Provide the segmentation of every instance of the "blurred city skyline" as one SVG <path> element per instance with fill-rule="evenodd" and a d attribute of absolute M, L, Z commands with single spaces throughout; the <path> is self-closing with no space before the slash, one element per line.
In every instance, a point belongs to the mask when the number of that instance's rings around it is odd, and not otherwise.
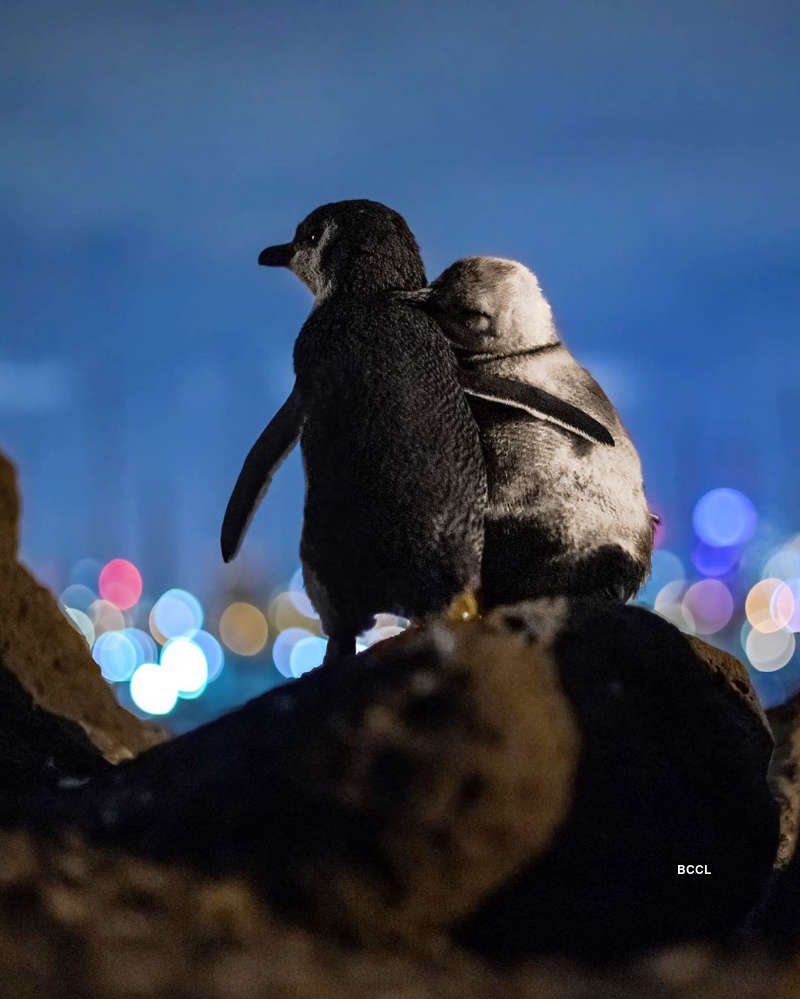
<path fill-rule="evenodd" d="M 405 215 L 420 243 L 430 279 L 458 257 L 486 253 L 520 259 L 538 274 L 565 341 L 615 401 L 641 453 L 650 504 L 664 516 L 665 544 L 688 560 L 694 503 L 711 488 L 732 487 L 751 497 L 767 534 L 800 532 L 800 254 L 799 7 L 791 2 L 564 3 L 322 4 L 142 2 L 131 6 L 34 0 L 6 4 L 0 41 L 5 152 L 0 167 L 0 208 L 4 222 L 0 356 L 0 446 L 19 466 L 23 496 L 22 555 L 54 587 L 67 584 L 70 566 L 83 557 L 132 559 L 152 596 L 171 586 L 188 587 L 206 601 L 219 591 L 276 586 L 296 569 L 304 488 L 297 452 L 276 477 L 235 564 L 222 566 L 217 539 L 225 504 L 246 452 L 292 386 L 291 345 L 312 303 L 294 276 L 256 267 L 261 247 L 290 238 L 298 221 L 318 204 L 347 197 L 380 199 Z"/>

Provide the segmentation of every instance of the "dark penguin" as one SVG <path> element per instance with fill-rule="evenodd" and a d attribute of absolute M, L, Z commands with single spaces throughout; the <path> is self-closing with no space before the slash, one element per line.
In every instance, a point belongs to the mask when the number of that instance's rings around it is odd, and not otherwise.
<path fill-rule="evenodd" d="M 473 409 L 481 430 L 489 484 L 489 501 L 486 518 L 481 604 L 488 607 L 540 596 L 591 594 L 614 600 L 630 599 L 649 574 L 654 526 L 644 493 L 640 459 L 616 411 L 602 389 L 562 344 L 536 277 L 520 263 L 497 258 L 477 257 L 457 261 L 428 287 L 404 298 L 417 301 L 437 320 L 457 350 L 464 386 L 474 396 Z M 540 394 L 525 414 L 489 400 L 503 388 L 503 378 L 525 387 Z"/>
<path fill-rule="evenodd" d="M 391 293 L 421 288 L 427 282 L 417 243 L 401 215 L 376 202 L 355 199 L 321 206 L 301 222 L 291 243 L 263 250 L 259 264 L 289 267 L 315 294 L 315 306 L 300 332 L 294 348 L 296 383 L 291 395 L 249 454 L 228 506 L 222 530 L 222 551 L 226 562 L 235 555 L 252 513 L 280 462 L 299 438 L 307 484 L 300 554 L 306 588 L 329 638 L 329 659 L 353 651 L 355 636 L 369 626 L 375 613 L 389 610 L 414 619 L 444 609 L 458 595 L 479 585 L 487 478 L 477 426 L 459 384 L 456 355 L 433 318 Z"/>

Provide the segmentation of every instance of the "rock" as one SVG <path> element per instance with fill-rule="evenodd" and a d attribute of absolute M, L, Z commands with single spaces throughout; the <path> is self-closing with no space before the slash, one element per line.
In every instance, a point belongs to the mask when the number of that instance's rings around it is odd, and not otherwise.
<path fill-rule="evenodd" d="M 780 842 L 776 862 L 778 868 L 786 867 L 796 854 L 800 816 L 800 693 L 784 704 L 769 711 L 767 717 L 775 742 L 775 747 L 769 773 L 769 782 L 780 809 Z"/>
<path fill-rule="evenodd" d="M 778 810 L 766 778 L 773 740 L 741 664 L 641 608 L 556 599 L 519 604 L 470 622 L 435 621 L 298 680 L 170 743 L 118 707 L 85 646 L 54 600 L 17 562 L 18 505 L 12 469 L 0 460 L 0 660 L 0 817 L 7 827 L 28 825 L 8 847 L 5 883 L 0 872 L 0 965 L 21 939 L 2 937 L 26 898 L 28 928 L 63 954 L 63 939 L 91 994 L 157 994 L 148 983 L 159 981 L 170 995 L 188 981 L 192 946 L 181 944 L 184 921 L 213 938 L 246 936 L 277 916 L 333 940 L 396 946 L 440 960 L 454 942 L 494 961 L 522 961 L 546 952 L 599 960 L 688 941 L 726 941 L 766 885 L 778 847 Z M 222 961 L 244 996 L 270 980 L 264 955 L 253 951 Z M 117 910 L 98 900 L 96 887 L 135 900 Z M 782 911 L 796 914 L 797 891 L 789 891 Z M 229 994 L 216 978 L 209 994 Z M 81 835 L 63 847 L 67 827 Z M 166 903 L 171 884 L 179 902 Z"/>
<path fill-rule="evenodd" d="M 63 614 L 51 593 L 37 582 L 17 560 L 19 528 L 19 505 L 14 467 L 0 454 L 0 589 L 4 596 L 0 604 L 0 661 L 39 707 L 80 727 L 94 746 L 112 763 L 127 758 L 163 740 L 164 736 L 155 726 L 140 721 L 120 706 L 91 656 L 85 641 Z"/>
<path fill-rule="evenodd" d="M 776 969 L 755 951 L 721 955 L 704 946 L 662 950 L 635 962 L 599 971 L 563 961 L 528 962 L 508 972 L 499 970 L 455 949 L 434 958 L 397 949 L 354 949 L 277 921 L 264 907 L 249 885 L 230 880 L 212 882 L 183 865 L 163 865 L 137 859 L 118 851 L 96 849 L 73 837 L 49 842 L 29 834 L 0 832 L 0 993 L 1 999 L 176 999 L 340 999 L 351 996 L 378 999 L 608 999 L 793 999 L 800 988 L 800 964 Z"/>
<path fill-rule="evenodd" d="M 100 793 L 100 814 L 88 818 L 90 834 L 163 860 L 170 857 L 255 879 L 267 899 L 286 916 L 348 939 L 419 942 L 454 935 L 462 944 L 492 958 L 515 959 L 551 950 L 593 959 L 694 939 L 726 940 L 756 900 L 769 875 L 777 847 L 777 810 L 766 780 L 772 742 L 759 708 L 735 682 L 747 674 L 691 643 L 665 620 L 640 608 L 544 599 L 497 611 L 478 622 L 434 625 L 378 645 L 336 668 L 318 671 L 118 769 Z M 679 873 L 679 866 L 698 865 L 707 873 Z"/>
<path fill-rule="evenodd" d="M 746 667 L 730 653 L 715 647 L 696 636 L 685 635 L 686 640 L 697 657 L 708 669 L 712 676 L 716 676 L 720 686 L 736 697 L 747 710 L 740 715 L 744 736 L 747 741 L 752 741 L 763 751 L 773 749 L 773 741 L 772 725 L 760 703 Z"/>
<path fill-rule="evenodd" d="M 548 642 L 553 648 L 561 684 L 577 718 L 583 749 L 577 773 L 572 809 L 546 855 L 532 860 L 524 872 L 501 888 L 462 925 L 457 937 L 466 945 L 496 957 L 517 958 L 536 951 L 553 950 L 597 959 L 685 940 L 726 938 L 755 902 L 769 877 L 778 842 L 777 809 L 766 780 L 772 744 L 762 713 L 745 687 L 746 673 L 728 657 L 713 655 L 656 615 L 632 605 L 600 609 L 563 604 L 561 625 L 554 637 L 553 609 L 545 612 L 539 602 L 495 612 L 485 623 L 514 632 L 517 642 Z M 700 865 L 705 874 L 679 873 L 679 866 Z"/>
<path fill-rule="evenodd" d="M 775 740 L 775 748 L 769 770 L 769 783 L 779 807 L 780 821 L 780 839 L 773 874 L 756 908 L 750 915 L 743 935 L 745 940 L 759 939 L 777 953 L 793 952 L 800 941 L 800 854 L 797 847 L 800 818 L 800 693 L 785 703 L 766 712 Z"/>
<path fill-rule="evenodd" d="M 398 940 L 429 948 L 446 935 L 448 927 L 474 909 L 487 892 L 508 879 L 549 845 L 570 805 L 579 743 L 572 714 L 560 689 L 548 647 L 509 644 L 478 622 L 454 627 L 441 624 L 382 643 L 337 668 L 317 671 L 116 770 L 108 787 L 97 791 L 98 807 L 89 834 L 161 859 L 188 860 L 214 872 L 241 873 L 255 880 L 280 912 L 334 935 L 360 941 Z"/>
<path fill-rule="evenodd" d="M 82 730 L 74 723 L 41 710 L 13 675 L 0 664 L 0 821 L 13 824 L 20 820 L 20 802 L 23 795 L 37 794 L 41 808 L 55 809 L 63 786 L 81 786 L 108 765 L 99 755 Z"/>

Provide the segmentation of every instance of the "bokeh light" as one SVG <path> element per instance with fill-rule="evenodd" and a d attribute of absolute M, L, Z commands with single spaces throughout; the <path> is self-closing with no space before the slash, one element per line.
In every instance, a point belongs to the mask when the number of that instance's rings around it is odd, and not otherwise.
<path fill-rule="evenodd" d="M 64 608 L 65 613 L 78 631 L 84 638 L 90 647 L 94 644 L 95 638 L 95 631 L 94 626 L 89 616 L 84 612 L 76 608 L 68 606 Z"/>
<path fill-rule="evenodd" d="M 61 605 L 79 610 L 88 616 L 92 604 L 99 596 L 91 589 L 81 584 L 71 584 L 64 589 L 59 598 Z"/>
<path fill-rule="evenodd" d="M 130 695 L 139 710 L 156 716 L 170 713 L 181 698 L 190 702 L 201 699 L 212 682 L 228 669 L 227 679 L 201 709 L 185 705 L 173 724 L 176 731 L 213 717 L 229 705 L 268 688 L 275 678 L 271 671 L 254 669 L 241 660 L 266 650 L 280 676 L 291 681 L 318 667 L 323 661 L 328 643 L 305 589 L 302 570 L 297 569 L 284 589 L 260 588 L 248 574 L 231 587 L 216 629 L 203 628 L 204 610 L 199 598 L 185 589 L 169 588 L 156 599 L 142 592 L 142 575 L 132 562 L 116 558 L 104 565 L 91 558 L 74 563 L 58 600 L 64 613 L 86 640 L 103 676 L 112 685 L 130 681 Z M 760 696 L 775 704 L 779 692 L 800 687 L 800 661 L 783 675 L 799 677 L 795 684 L 777 678 L 796 654 L 796 633 L 800 633 L 800 534 L 789 537 L 769 514 L 759 519 L 749 498 L 733 489 L 714 489 L 702 496 L 693 509 L 694 536 L 688 562 L 663 546 L 664 532 L 660 529 L 649 580 L 634 598 L 687 633 L 708 636 L 731 652 L 738 637 L 735 653 L 749 665 Z M 357 652 L 404 632 L 410 622 L 394 614 L 380 613 L 356 641 Z"/>
<path fill-rule="evenodd" d="M 409 623 L 407 619 L 387 613 L 380 613 L 375 616 L 373 627 L 359 637 L 359 643 L 363 648 L 367 648 L 379 642 L 402 633 L 407 628 Z"/>
<path fill-rule="evenodd" d="M 654 611 L 684 632 L 689 633 L 694 633 L 695 627 L 694 621 L 690 611 L 685 605 L 683 599 L 686 588 L 685 582 L 681 580 L 675 580 L 662 587 L 655 599 L 653 607 Z"/>
<path fill-rule="evenodd" d="M 279 592 L 269 603 L 268 613 L 270 625 L 276 634 L 290 628 L 304 628 L 312 633 L 318 633 L 319 623 L 317 618 L 305 615 L 298 607 L 298 602 L 302 605 L 302 600 L 297 602 L 293 598 L 290 592 Z"/>
<path fill-rule="evenodd" d="M 99 574 L 102 567 L 98 560 L 91 558 L 82 558 L 75 563 L 72 567 L 69 574 L 70 583 L 84 586 L 93 591 L 97 591 L 98 587 Z"/>
<path fill-rule="evenodd" d="M 745 613 L 754 630 L 767 634 L 784 629 L 792 619 L 795 612 L 795 603 L 793 591 L 781 579 L 769 578 L 760 581 L 750 589 L 745 602 Z"/>
<path fill-rule="evenodd" d="M 779 578 L 785 581 L 800 577 L 800 553 L 791 546 L 783 546 L 770 556 L 765 563 L 761 574 L 763 578 Z"/>
<path fill-rule="evenodd" d="M 114 605 L 102 599 L 97 599 L 90 604 L 89 613 L 97 636 L 107 631 L 113 631 L 122 630 L 126 623 L 122 612 Z"/>
<path fill-rule="evenodd" d="M 203 629 L 193 635 L 192 640 L 202 650 L 206 660 L 207 668 L 207 682 L 210 683 L 217 679 L 224 669 L 224 654 L 221 645 L 213 635 Z"/>
<path fill-rule="evenodd" d="M 652 559 L 652 568 L 651 575 L 637 595 L 637 599 L 642 602 L 652 604 L 664 586 L 671 582 L 684 580 L 686 576 L 685 570 L 682 562 L 678 556 L 668 549 L 658 549 L 653 552 Z"/>
<path fill-rule="evenodd" d="M 203 650 L 192 640 L 185 638 L 178 638 L 169 641 L 162 650 L 159 664 L 170 676 L 176 688 L 179 697 L 188 699 L 200 696 L 206 687 L 208 680 L 208 666 Z"/>
<path fill-rule="evenodd" d="M 319 617 L 305 590 L 302 572 L 302 569 L 298 569 L 293 575 L 290 582 L 288 593 L 290 599 L 299 612 L 305 617 L 313 620 Z"/>
<path fill-rule="evenodd" d="M 242 656 L 254 656 L 264 648 L 268 637 L 268 625 L 264 614 L 256 607 L 249 603 L 238 601 L 229 605 L 222 613 L 219 624 L 220 636 L 225 645 L 235 653 Z"/>
<path fill-rule="evenodd" d="M 290 660 L 293 648 L 298 642 L 306 638 L 315 637 L 304 628 L 289 628 L 279 633 L 274 642 L 272 649 L 272 656 L 275 667 L 281 675 L 288 679 L 293 677 Z"/>
<path fill-rule="evenodd" d="M 734 598 L 725 584 L 716 579 L 706 579 L 695 583 L 689 587 L 683 597 L 683 611 L 693 623 L 695 632 L 700 635 L 712 635 L 723 629 L 731 620 L 734 610 Z"/>
<path fill-rule="evenodd" d="M 323 661 L 327 646 L 327 640 L 317 636 L 300 639 L 293 647 L 290 654 L 290 669 L 293 677 L 298 678 L 321 665 Z"/>
<path fill-rule="evenodd" d="M 166 715 L 174 708 L 178 698 L 178 691 L 172 676 L 160 665 L 153 663 L 144 663 L 137 668 L 131 677 L 129 691 L 134 704 L 147 714 L 156 715 Z"/>
<path fill-rule="evenodd" d="M 138 665 L 137 649 L 129 636 L 120 631 L 108 631 L 99 636 L 94 644 L 92 652 L 93 657 L 100 667 L 103 676 L 110 682 L 121 682 L 131 678 Z"/>
<path fill-rule="evenodd" d="M 800 632 L 800 578 L 786 580 L 786 585 L 791 591 L 794 602 L 794 612 L 789 620 L 784 627 L 787 631 L 796 632 Z"/>
<path fill-rule="evenodd" d="M 158 657 L 158 648 L 156 643 L 151 636 L 139 628 L 131 627 L 126 627 L 122 632 L 132 643 L 136 651 L 137 657 L 136 665 L 138 666 L 146 662 L 155 662 Z"/>
<path fill-rule="evenodd" d="M 204 617 L 202 605 L 194 595 L 183 589 L 174 588 L 166 591 L 154 604 L 149 616 L 150 631 L 161 645 L 169 639 L 181 637 L 190 637 L 202 627 Z"/>
<path fill-rule="evenodd" d="M 693 523 L 696 534 L 703 541 L 710 545 L 724 547 L 745 544 L 753 535 L 757 525 L 757 514 L 751 501 L 742 493 L 732 488 L 718 488 L 706 493 L 696 504 L 693 514 Z"/>
<path fill-rule="evenodd" d="M 711 545 L 701 540 L 697 540 L 692 549 L 691 559 L 698 572 L 707 577 L 717 577 L 724 576 L 735 570 L 738 565 L 742 550 L 740 546 L 717 546 Z"/>
<path fill-rule="evenodd" d="M 117 558 L 107 563 L 100 572 L 99 579 L 99 591 L 102 598 L 110 602 L 122 610 L 126 610 L 134 606 L 142 595 L 142 579 L 137 567 L 125 559 Z"/>
<path fill-rule="evenodd" d="M 795 651 L 795 634 L 779 631 L 765 633 L 754 628 L 749 633 L 745 642 L 745 651 L 750 662 L 755 669 L 764 672 L 771 672 L 781 669 L 788 664 Z"/>

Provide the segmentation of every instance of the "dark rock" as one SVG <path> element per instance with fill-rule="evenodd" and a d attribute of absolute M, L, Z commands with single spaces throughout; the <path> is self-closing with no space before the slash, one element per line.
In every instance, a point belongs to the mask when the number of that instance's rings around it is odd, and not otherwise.
<path fill-rule="evenodd" d="M 759 707 L 734 681 L 746 680 L 746 671 L 716 657 L 714 662 L 669 623 L 642 608 L 622 606 L 607 609 L 575 608 L 553 641 L 561 683 L 577 717 L 583 745 L 572 809 L 547 854 L 535 859 L 460 926 L 459 940 L 492 956 L 516 958 L 535 951 L 550 950 L 603 959 L 634 950 L 685 940 L 726 938 L 754 904 L 769 875 L 778 845 L 777 808 L 766 781 L 772 743 Z M 542 632 L 542 607 L 529 604 L 530 634 Z M 678 874 L 678 865 L 703 865 L 710 874 Z M 544 619 L 546 631 L 553 633 L 553 610 Z"/>
<path fill-rule="evenodd" d="M 508 646 L 505 639 L 477 623 L 453 627 L 440 626 L 385 642 L 335 669 L 322 669 L 215 722 L 117 768 L 109 785 L 94 788 L 95 810 L 83 819 L 91 836 L 159 858 L 189 861 L 209 871 L 246 874 L 284 914 L 349 940 L 402 939 L 428 948 L 485 896 L 548 846 L 570 804 L 578 745 L 572 714 L 558 686 L 550 651 L 544 646 Z M 431 700 L 442 708 L 434 713 L 421 707 Z"/>
<path fill-rule="evenodd" d="M 481 622 L 444 626 L 390 640 L 334 670 L 322 670 L 116 770 L 111 784 L 98 790 L 103 805 L 88 821 L 92 835 L 162 859 L 186 859 L 213 872 L 245 872 L 285 914 L 350 939 L 430 940 L 454 928 L 460 942 L 491 957 L 515 959 L 543 950 L 602 958 L 684 940 L 725 940 L 757 899 L 777 854 L 777 809 L 765 778 L 773 744 L 759 708 L 734 682 L 747 673 L 693 645 L 664 619 L 638 608 L 543 600 L 495 612 Z M 702 865 L 709 874 L 679 874 L 679 865 Z"/>
<path fill-rule="evenodd" d="M 120 856 L 121 873 L 152 858 L 151 872 L 193 869 L 200 882 L 232 878 L 272 911 L 346 942 L 398 942 L 426 953 L 453 937 L 479 954 L 507 961 L 547 951 L 600 959 L 685 940 L 725 941 L 765 886 L 778 846 L 777 807 L 766 778 L 773 743 L 744 671 L 735 660 L 682 635 L 670 624 L 641 608 L 547 599 L 498 610 L 480 621 L 456 624 L 434 622 L 257 699 L 220 720 L 112 767 L 161 737 L 118 707 L 82 641 L 51 597 L 16 561 L 17 509 L 13 478 L 0 460 L 0 659 L 0 817 L 7 826 L 27 825 L 13 848 L 29 885 L 4 894 L 0 869 L 0 920 L 12 920 L 21 892 L 33 893 L 63 919 L 94 924 L 89 889 L 43 888 L 30 855 L 59 857 L 59 835 L 70 826 L 93 844 L 81 846 L 99 867 Z M 794 895 L 787 891 L 782 926 L 791 934 Z M 709 874 L 677 874 L 680 865 L 704 865 Z M 81 939 L 96 960 L 103 961 L 103 949 Z M 50 838 L 30 840 L 32 828 Z"/>
<path fill-rule="evenodd" d="M 797 849 L 800 814 L 800 693 L 782 705 L 770 710 L 767 715 L 775 740 L 775 748 L 769 769 L 769 783 L 779 807 L 780 817 L 780 838 L 774 871 L 758 904 L 748 919 L 743 936 L 746 942 L 756 939 L 762 941 L 773 951 L 781 954 L 794 951 L 800 941 L 800 856 Z"/>
<path fill-rule="evenodd" d="M 775 865 L 781 869 L 791 862 L 796 853 L 800 818 L 800 695 L 796 695 L 784 704 L 770 710 L 767 717 L 775 742 L 775 748 L 769 769 L 769 782 L 780 809 L 780 843 Z"/>
<path fill-rule="evenodd" d="M 33 699 L 12 673 L 0 663 L 0 818 L 14 823 L 18 816 L 21 798 L 35 788 L 53 801 L 64 789 L 81 787 L 108 766 L 89 741 L 82 729 L 74 723 L 38 709 Z"/>

